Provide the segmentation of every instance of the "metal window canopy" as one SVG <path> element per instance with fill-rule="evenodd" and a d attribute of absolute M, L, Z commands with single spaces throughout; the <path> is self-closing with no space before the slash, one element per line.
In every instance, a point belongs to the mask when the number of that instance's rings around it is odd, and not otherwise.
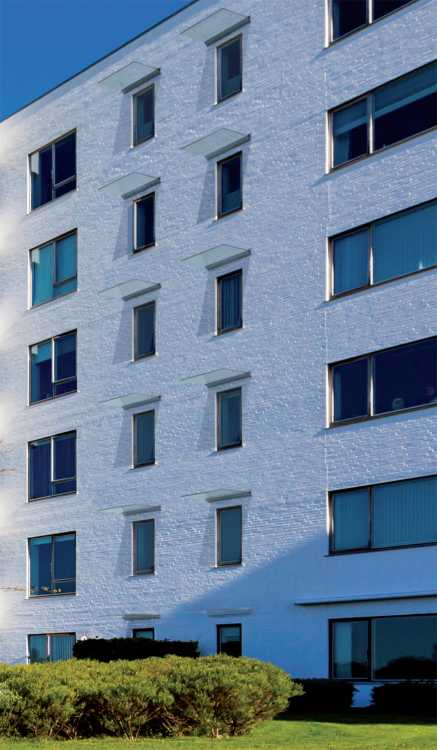
<path fill-rule="evenodd" d="M 160 619 L 161 615 L 157 613 L 129 613 L 123 615 L 123 619 L 127 621 L 132 621 L 151 620 Z"/>
<path fill-rule="evenodd" d="M 120 91 L 125 94 L 154 78 L 160 74 L 160 68 L 149 66 L 137 61 L 134 61 L 122 67 L 97 82 L 112 91 L 118 92 Z"/>
<path fill-rule="evenodd" d="M 224 244 L 221 244 L 182 259 L 182 261 L 187 263 L 194 268 L 205 268 L 210 270 L 251 255 L 251 250 L 247 248 L 242 248 Z"/>
<path fill-rule="evenodd" d="M 182 147 L 182 150 L 186 151 L 190 154 L 196 156 L 202 156 L 209 160 L 218 156 L 235 147 L 242 145 L 250 140 L 250 133 L 245 133 L 227 128 L 218 128 L 207 135 L 188 144 Z"/>
<path fill-rule="evenodd" d="M 228 368 L 221 368 L 185 378 L 181 382 L 192 385 L 205 385 L 209 388 L 251 377 L 250 371 L 244 371 Z"/>
<path fill-rule="evenodd" d="M 156 506 L 139 507 L 135 507 L 131 506 L 124 509 L 122 512 L 124 516 L 132 516 L 158 512 L 162 510 L 160 505 L 154 505 Z"/>
<path fill-rule="evenodd" d="M 200 491 L 184 495 L 181 497 L 188 497 L 197 498 L 205 501 L 211 503 L 228 500 L 240 499 L 250 497 L 252 493 L 250 489 L 231 489 L 227 488 L 225 489 L 219 489 Z"/>
<path fill-rule="evenodd" d="M 253 614 L 254 610 L 251 608 L 227 608 L 225 609 L 215 609 L 207 610 L 208 617 L 226 617 L 231 616 L 240 617 L 247 616 Z"/>
<path fill-rule="evenodd" d="M 187 36 L 194 40 L 203 42 L 207 45 L 211 45 L 222 38 L 246 25 L 250 22 L 250 17 L 224 8 L 221 8 L 200 21 L 184 30 L 181 35 Z"/>
<path fill-rule="evenodd" d="M 159 289 L 161 288 L 161 284 L 142 280 L 140 279 L 133 279 L 120 283 L 102 290 L 98 293 L 110 299 L 122 299 L 124 302 L 134 298 Z"/>
<path fill-rule="evenodd" d="M 120 407 L 126 410 L 136 407 L 149 405 L 157 402 L 161 400 L 161 396 L 158 395 L 150 397 L 144 394 L 134 393 L 123 395 L 105 400 L 99 403 L 115 408 Z"/>
<path fill-rule="evenodd" d="M 126 175 L 119 177 L 100 187 L 99 189 L 114 197 L 119 197 L 126 199 L 136 194 L 149 189 L 160 183 L 160 178 L 146 175 L 142 173 L 133 172 Z"/>
<path fill-rule="evenodd" d="M 357 595 L 334 597 L 321 597 L 309 599 L 298 599 L 293 603 L 298 606 L 316 606 L 331 605 L 347 603 L 356 603 L 376 601 L 430 598 L 437 598 L 437 590 L 427 590 L 423 591 L 397 592 L 390 593 Z"/>

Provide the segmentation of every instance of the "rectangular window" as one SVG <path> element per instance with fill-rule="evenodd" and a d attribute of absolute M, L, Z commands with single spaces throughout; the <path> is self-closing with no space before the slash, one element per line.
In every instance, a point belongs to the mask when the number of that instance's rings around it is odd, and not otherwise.
<path fill-rule="evenodd" d="M 332 678 L 382 680 L 436 679 L 437 675 L 437 614 L 432 614 L 420 615 L 392 616 L 366 619 L 334 620 L 330 621 L 331 644 L 331 674 Z"/>
<path fill-rule="evenodd" d="M 224 625 L 217 625 L 217 654 L 228 654 L 229 656 L 240 657 L 242 654 L 242 632 L 241 624 L 228 624 Z"/>
<path fill-rule="evenodd" d="M 28 636 L 28 645 L 29 663 L 54 662 L 69 659 L 73 657 L 73 648 L 76 641 L 75 633 L 63 633 L 61 634 L 41 634 Z"/>
<path fill-rule="evenodd" d="M 242 510 L 241 506 L 222 508 L 217 511 L 217 563 L 219 566 L 241 564 L 242 560 Z"/>
<path fill-rule="evenodd" d="M 155 244 L 155 193 L 151 193 L 146 196 L 134 202 L 134 253 L 152 246 Z"/>
<path fill-rule="evenodd" d="M 134 308 L 134 359 L 138 360 L 155 354 L 155 302 L 151 302 Z"/>
<path fill-rule="evenodd" d="M 30 403 L 34 403 L 64 395 L 77 390 L 76 363 L 76 348 L 77 338 L 76 331 L 72 331 L 30 346 Z"/>
<path fill-rule="evenodd" d="M 219 334 L 234 330 L 242 327 L 242 270 L 237 271 L 221 276 L 217 278 L 217 331 Z"/>
<path fill-rule="evenodd" d="M 339 166 L 364 155 L 372 153 L 437 126 L 437 63 L 432 63 L 381 86 L 360 99 L 331 111 L 332 143 L 332 167 Z"/>
<path fill-rule="evenodd" d="M 30 596 L 57 595 L 55 594 L 75 593 L 76 589 L 76 533 L 59 534 L 29 539 L 30 587 Z"/>
<path fill-rule="evenodd" d="M 153 640 L 155 639 L 155 633 L 154 628 L 141 628 L 139 629 L 133 629 L 132 633 L 133 633 L 132 637 Z"/>
<path fill-rule="evenodd" d="M 412 2 L 412 0 L 331 0 L 331 37 L 332 41 L 361 28 L 379 19 L 401 7 Z"/>
<path fill-rule="evenodd" d="M 377 485 L 331 493 L 331 537 L 330 542 L 331 552 L 345 552 L 357 550 L 387 549 L 395 547 L 423 545 L 437 542 L 437 477 L 433 476 Z"/>
<path fill-rule="evenodd" d="M 385 414 L 419 406 L 425 406 L 437 403 L 437 337 L 432 338 L 380 351 L 366 356 L 331 365 L 332 411 L 332 419 L 334 423 L 348 420 L 368 418 L 380 414 Z"/>
<path fill-rule="evenodd" d="M 333 286 L 331 292 L 333 296 L 384 282 L 431 268 L 437 265 L 437 201 L 433 201 L 385 218 L 358 229 L 335 237 L 331 240 L 333 271 Z"/>
<path fill-rule="evenodd" d="M 217 213 L 219 218 L 242 209 L 242 153 L 240 152 L 217 163 L 218 183 L 218 209 Z"/>
<path fill-rule="evenodd" d="M 134 433 L 134 466 L 135 468 L 155 463 L 155 414 L 154 410 L 133 415 L 133 419 Z"/>
<path fill-rule="evenodd" d="M 31 191 L 31 207 L 34 209 L 72 190 L 76 190 L 76 133 L 73 132 L 39 150 L 30 155 Z"/>
<path fill-rule="evenodd" d="M 155 133 L 155 89 L 153 84 L 145 90 L 133 96 L 134 128 L 134 145 L 138 145 L 154 137 Z"/>
<path fill-rule="evenodd" d="M 138 521 L 133 523 L 133 541 L 134 553 L 133 557 L 134 565 L 134 575 L 149 574 L 154 572 L 155 564 L 155 523 L 153 519 L 148 520 Z"/>
<path fill-rule="evenodd" d="M 74 431 L 30 442 L 28 447 L 29 477 L 29 501 L 57 495 L 76 492 L 76 432 Z"/>
<path fill-rule="evenodd" d="M 217 393 L 217 446 L 218 450 L 241 446 L 242 444 L 242 405 L 241 388 L 234 389 Z"/>
<path fill-rule="evenodd" d="M 75 231 L 30 251 L 32 290 L 32 306 L 52 300 L 77 290 L 77 235 Z"/>
<path fill-rule="evenodd" d="M 232 96 L 242 91 L 242 37 L 238 36 L 222 45 L 217 48 L 217 79 L 218 87 L 217 98 L 219 102 Z"/>

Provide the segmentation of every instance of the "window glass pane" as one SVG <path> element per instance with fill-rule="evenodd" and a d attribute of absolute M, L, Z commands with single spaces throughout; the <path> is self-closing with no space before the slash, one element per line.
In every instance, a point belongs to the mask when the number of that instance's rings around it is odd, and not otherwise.
<path fill-rule="evenodd" d="M 133 632 L 133 637 L 136 638 L 140 638 L 154 640 L 154 629 L 152 628 L 147 628 L 145 629 L 134 629 Z"/>
<path fill-rule="evenodd" d="M 56 436 L 53 441 L 54 448 L 53 469 L 53 478 L 57 483 L 54 492 L 56 494 L 69 491 L 75 491 L 76 487 L 76 433 L 70 433 Z M 61 481 L 67 479 L 71 481 Z"/>
<path fill-rule="evenodd" d="M 333 647 L 332 662 L 333 678 L 350 678 L 365 679 L 369 677 L 368 651 L 369 646 L 368 641 L 368 620 L 353 620 L 342 622 L 333 622 Z"/>
<path fill-rule="evenodd" d="M 51 642 L 51 655 L 50 657 L 51 661 L 57 661 L 69 659 L 73 657 L 73 647 L 75 643 L 75 636 L 71 634 L 58 634 L 50 636 Z"/>
<path fill-rule="evenodd" d="M 77 386 L 76 373 L 76 331 L 56 338 L 54 342 L 55 354 L 55 395 L 61 395 L 76 390 Z"/>
<path fill-rule="evenodd" d="M 136 228 L 135 249 L 139 249 L 154 244 L 155 240 L 154 217 L 154 202 L 155 194 L 153 193 L 135 203 L 136 219 Z"/>
<path fill-rule="evenodd" d="M 152 303 L 136 308 L 134 313 L 135 317 L 135 359 L 147 356 L 155 353 L 155 303 Z"/>
<path fill-rule="evenodd" d="M 343 364 L 337 365 L 333 367 L 333 389 L 334 411 L 334 421 L 338 421 L 368 415 L 368 360 L 365 358 Z"/>
<path fill-rule="evenodd" d="M 30 568 L 30 595 L 41 595 L 51 593 L 51 549 L 52 537 L 48 536 L 31 539 L 29 546 Z"/>
<path fill-rule="evenodd" d="M 220 77 L 220 81 L 219 100 L 228 97 L 241 91 L 242 85 L 241 45 L 241 36 L 220 48 L 219 53 L 220 59 L 219 63 Z"/>
<path fill-rule="evenodd" d="M 374 0 L 374 20 L 378 19 L 412 1 L 410 0 Z"/>
<path fill-rule="evenodd" d="M 223 448 L 241 445 L 242 441 L 241 422 L 241 389 L 235 389 L 230 391 L 226 391 L 218 394 L 219 404 L 219 432 L 218 449 Z"/>
<path fill-rule="evenodd" d="M 149 573 L 154 571 L 154 520 L 148 520 L 147 521 L 135 522 L 134 527 L 135 553 L 134 562 L 135 560 L 135 573 Z"/>
<path fill-rule="evenodd" d="M 333 241 L 334 288 L 334 294 L 337 294 L 366 286 L 369 282 L 369 232 L 367 228 L 339 238 Z"/>
<path fill-rule="evenodd" d="M 381 352 L 374 355 L 374 413 L 390 412 L 414 406 L 437 403 L 437 340 L 433 339 L 400 347 L 396 349 Z"/>
<path fill-rule="evenodd" d="M 219 214 L 222 215 L 242 208 L 242 195 L 241 172 L 241 156 L 239 154 L 221 163 L 221 205 L 219 208 Z"/>
<path fill-rule="evenodd" d="M 53 397 L 52 378 L 52 342 L 50 340 L 33 345 L 30 349 L 31 367 L 31 403 L 36 402 Z"/>
<path fill-rule="evenodd" d="M 226 275 L 218 279 L 218 302 L 219 308 L 218 313 L 218 331 L 222 332 L 242 327 L 242 312 L 241 308 L 242 286 L 242 274 L 239 270 L 238 272 Z"/>
<path fill-rule="evenodd" d="M 333 156 L 334 166 L 341 164 L 364 154 L 368 153 L 368 130 L 367 101 L 365 99 L 346 107 L 333 113 L 332 123 L 334 152 Z"/>
<path fill-rule="evenodd" d="M 136 134 L 135 143 L 137 144 L 154 136 L 154 88 L 152 85 L 148 90 L 141 94 L 138 94 L 135 98 L 135 110 L 136 114 L 135 133 Z"/>
<path fill-rule="evenodd" d="M 234 657 L 238 657 L 242 655 L 241 636 L 241 627 L 238 625 L 223 625 L 218 627 L 218 649 L 219 653 L 224 653 Z"/>
<path fill-rule="evenodd" d="M 374 619 L 373 624 L 373 676 L 377 679 L 437 679 L 437 615 L 427 615 L 425 616 L 391 617 L 383 619 Z"/>
<path fill-rule="evenodd" d="M 373 232 L 373 274 L 375 283 L 396 277 L 422 270 L 437 264 L 437 201 L 399 215 L 376 223 Z"/>
<path fill-rule="evenodd" d="M 332 0 L 332 11 L 333 17 L 332 21 L 333 29 L 333 39 L 336 39 L 361 26 L 367 24 L 367 0 Z"/>
<path fill-rule="evenodd" d="M 37 663 L 44 662 L 48 660 L 48 637 L 45 635 L 28 635 L 29 659 L 30 663 Z"/>
<path fill-rule="evenodd" d="M 242 555 L 241 545 L 242 537 L 242 514 L 241 507 L 229 508 L 218 511 L 218 529 L 219 539 L 218 560 L 219 564 L 223 564 L 240 563 Z"/>
<path fill-rule="evenodd" d="M 50 244 L 36 249 L 31 252 L 32 286 L 32 306 L 52 299 L 53 295 L 52 273 L 54 245 Z"/>
<path fill-rule="evenodd" d="M 51 495 L 51 446 L 50 439 L 33 442 L 29 444 L 29 498 L 32 499 L 40 497 L 46 497 Z"/>
<path fill-rule="evenodd" d="M 53 565 L 54 575 L 53 585 L 54 593 L 70 593 L 75 591 L 76 561 L 76 543 L 75 534 L 64 534 L 54 537 L 54 547 L 53 551 L 54 559 Z"/>
<path fill-rule="evenodd" d="M 376 150 L 423 131 L 437 125 L 437 64 L 433 64 L 388 84 L 374 93 L 374 141 Z"/>
<path fill-rule="evenodd" d="M 66 293 L 64 286 L 66 280 L 74 277 L 74 289 L 76 289 L 77 259 L 77 235 L 75 233 L 56 241 L 56 279 L 57 285 L 61 285 L 56 287 L 56 297 Z M 67 291 L 71 291 L 70 287 Z"/>
<path fill-rule="evenodd" d="M 332 494 L 333 508 L 333 520 L 334 530 L 333 547 L 335 551 L 355 549 L 364 549 L 369 547 L 369 493 L 367 488 Z"/>
<path fill-rule="evenodd" d="M 31 180 L 32 202 L 32 209 L 52 200 L 52 148 L 51 145 L 31 155 Z"/>
<path fill-rule="evenodd" d="M 386 547 L 437 542 L 437 477 L 431 477 L 375 486 L 372 490 L 373 546 L 378 547 Z"/>
<path fill-rule="evenodd" d="M 56 142 L 54 146 L 55 148 L 55 184 L 60 183 L 69 178 L 73 177 L 76 173 L 76 136 L 74 132 L 65 138 Z M 72 186 L 67 189 L 71 190 Z"/>
<path fill-rule="evenodd" d="M 134 419 L 135 429 L 135 466 L 154 463 L 155 459 L 155 416 L 154 411 L 147 412 L 135 415 Z"/>

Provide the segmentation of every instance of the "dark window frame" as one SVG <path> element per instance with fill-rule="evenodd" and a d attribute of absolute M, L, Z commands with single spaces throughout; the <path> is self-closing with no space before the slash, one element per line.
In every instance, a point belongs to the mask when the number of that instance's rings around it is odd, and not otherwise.
<path fill-rule="evenodd" d="M 217 451 L 220 452 L 233 449 L 238 448 L 243 446 L 243 391 L 241 386 L 236 386 L 238 387 L 227 389 L 216 392 L 216 435 Z M 221 427 L 221 411 L 222 407 L 221 402 L 224 394 L 234 393 L 239 392 L 240 394 L 240 441 L 230 444 L 222 445 Z"/>
<path fill-rule="evenodd" d="M 238 566 L 242 564 L 243 558 L 243 506 L 241 505 L 225 506 L 216 509 L 216 561 L 217 567 L 221 567 Z M 240 512 L 240 544 L 239 557 L 237 560 L 229 561 L 221 561 L 221 541 L 222 537 L 221 516 L 224 511 L 237 510 L 237 508 Z"/>
<path fill-rule="evenodd" d="M 373 637 L 372 626 L 373 622 L 377 620 L 395 619 L 414 617 L 437 617 L 437 612 L 433 612 L 421 613 L 414 613 L 390 615 L 379 615 L 367 617 L 365 616 L 334 618 L 328 618 L 329 660 L 329 673 L 330 679 L 359 683 L 376 682 L 380 683 L 391 682 L 393 683 L 406 681 L 410 682 L 423 682 L 423 678 L 375 678 L 373 675 Z M 348 622 L 359 621 L 368 623 L 368 677 L 364 678 L 344 677 L 335 677 L 333 668 L 334 664 L 334 653 L 335 637 L 334 633 L 335 627 L 335 623 Z"/>
<path fill-rule="evenodd" d="M 329 173 L 333 172 L 358 162 L 371 156 L 385 152 L 389 149 L 398 146 L 415 138 L 420 137 L 437 129 L 437 125 L 435 125 L 377 149 L 374 148 L 374 95 L 382 89 L 411 75 L 419 72 L 437 63 L 437 61 L 433 60 L 425 64 L 413 69 L 382 84 L 339 105 L 328 110 L 328 116 L 329 148 L 328 152 L 329 160 Z M 335 165 L 334 162 L 334 142 L 333 123 L 335 114 L 343 110 L 364 100 L 367 101 L 367 152 Z"/>
<path fill-rule="evenodd" d="M 329 0 L 328 13 L 329 46 L 336 44 L 346 38 L 348 38 L 353 34 L 357 33 L 373 25 L 414 4 L 418 0 L 410 0 L 400 7 L 394 9 L 375 19 L 373 5 L 374 0 L 366 0 L 367 10 L 367 21 L 363 24 L 338 37 L 334 37 L 333 28 L 333 4 L 332 0 Z M 370 12 L 371 6 L 372 4 L 372 17 L 370 17 Z"/>
<path fill-rule="evenodd" d="M 142 637 L 137 635 L 138 632 L 151 632 L 152 634 L 152 638 L 151 636 L 150 640 L 155 640 L 155 630 L 154 626 L 149 628 L 136 628 L 132 629 L 132 638 L 140 638 Z"/>
<path fill-rule="evenodd" d="M 134 576 L 154 575 L 156 568 L 156 525 L 154 518 L 142 519 L 132 522 L 132 548 L 133 552 L 132 557 L 133 566 L 132 567 Z M 153 531 L 153 564 L 151 568 L 145 569 L 139 569 L 137 562 L 137 532 L 138 526 L 143 524 L 151 524 Z"/>
<path fill-rule="evenodd" d="M 372 519 L 372 488 L 395 484 L 400 484 L 417 479 L 426 479 L 436 478 L 437 474 L 431 474 L 429 475 L 411 477 L 399 480 L 393 480 L 371 484 L 367 484 L 334 490 L 328 491 L 328 523 L 329 545 L 329 555 L 332 556 L 367 553 L 405 549 L 434 546 L 437 546 L 437 540 L 433 542 L 415 543 L 411 544 L 376 547 L 371 546 L 373 526 Z M 348 549 L 336 550 L 334 543 L 334 495 L 349 493 L 355 490 L 368 490 L 368 547 L 356 547 Z"/>
<path fill-rule="evenodd" d="M 372 254 L 374 242 L 373 238 L 374 234 L 374 228 L 378 223 L 383 222 L 437 203 L 437 197 L 383 216 L 366 223 L 357 226 L 328 237 L 328 259 L 329 281 L 329 300 L 335 300 L 347 296 L 385 285 L 401 279 L 407 279 L 411 277 L 431 271 L 437 268 L 437 263 L 431 266 L 377 282 L 372 280 Z M 334 279 L 335 275 L 334 258 L 334 245 L 335 241 L 354 234 L 364 230 L 368 230 L 368 283 L 360 287 L 336 293 L 334 291 Z"/>
<path fill-rule="evenodd" d="M 133 200 L 133 254 L 136 254 L 145 250 L 156 246 L 156 191 L 152 191 Z M 153 240 L 150 242 L 143 245 L 137 245 L 137 210 L 138 204 L 151 198 L 153 202 Z"/>
<path fill-rule="evenodd" d="M 432 336 L 407 342 L 402 344 L 384 348 L 353 357 L 329 363 L 328 368 L 329 410 L 329 428 L 345 425 L 374 420 L 395 414 L 410 412 L 428 408 L 436 407 L 437 403 L 426 403 L 383 412 L 373 413 L 372 392 L 372 384 L 374 376 L 374 356 L 390 351 L 431 341 L 437 341 L 437 336 Z M 367 414 L 365 415 L 334 421 L 334 396 L 333 379 L 334 367 L 359 361 L 360 360 L 367 360 L 368 364 L 367 407 Z"/>
<path fill-rule="evenodd" d="M 48 633 L 31 633 L 27 635 L 27 664 L 38 663 L 42 662 L 34 662 L 31 660 L 30 645 L 30 641 L 31 637 L 44 637 L 47 639 L 46 648 L 46 652 L 47 656 L 44 662 L 48 662 L 52 663 L 52 659 L 50 658 L 52 649 L 51 648 L 51 638 L 58 636 L 73 636 L 75 644 L 77 639 L 75 632 L 52 632 Z"/>
<path fill-rule="evenodd" d="M 70 596 L 75 596 L 77 592 L 77 531 L 69 531 L 67 532 L 60 532 L 52 534 L 41 534 L 34 537 L 29 537 L 27 546 L 28 552 L 28 579 L 29 583 L 28 588 L 28 599 L 47 597 Z M 60 592 L 37 594 L 31 592 L 31 541 L 45 537 L 50 537 L 51 539 L 50 566 L 52 574 L 51 581 L 52 584 L 58 581 L 74 581 L 74 591 L 68 592 Z M 54 541 L 56 537 L 74 535 L 75 547 L 75 574 L 74 578 L 58 579 L 54 579 Z"/>
<path fill-rule="evenodd" d="M 155 84 L 151 83 L 133 94 L 132 99 L 133 127 L 132 142 L 132 146 L 136 147 L 155 138 L 156 130 L 156 93 Z M 153 130 L 152 134 L 143 138 L 138 138 L 138 123 L 137 119 L 138 111 L 138 97 L 139 97 L 147 93 L 148 91 L 152 91 L 153 97 Z"/>
<path fill-rule="evenodd" d="M 76 228 L 70 230 L 43 243 L 35 246 L 29 249 L 29 265 L 30 295 L 30 308 L 38 307 L 50 303 L 77 292 L 78 290 L 76 284 L 76 289 L 69 291 L 62 295 L 53 297 L 50 299 L 40 302 L 33 302 L 33 290 L 32 263 L 32 252 L 39 250 L 43 250 L 46 246 L 55 245 L 54 262 L 52 265 L 52 273 L 51 275 L 53 287 L 59 286 L 69 281 L 75 280 L 78 281 L 78 266 L 76 262 L 76 273 L 60 282 L 56 280 L 56 247 L 57 243 L 70 236 L 76 235 L 76 253 L 77 251 L 78 229 Z"/>
<path fill-rule="evenodd" d="M 240 150 L 224 158 L 217 161 L 216 166 L 216 178 L 217 200 L 217 219 L 225 218 L 225 217 L 230 216 L 243 210 L 243 151 Z M 240 205 L 237 207 L 228 211 L 223 211 L 222 175 L 222 169 L 224 164 L 236 158 L 239 157 L 240 163 L 240 190 L 241 196 Z"/>
<path fill-rule="evenodd" d="M 133 439 L 133 467 L 134 469 L 146 466 L 152 466 L 156 464 L 156 409 L 147 409 L 147 410 L 136 413 L 132 415 Z M 138 456 L 137 451 L 137 418 L 145 414 L 148 414 L 152 412 L 154 416 L 153 429 L 153 459 L 146 461 L 140 462 L 136 461 Z"/>
<path fill-rule="evenodd" d="M 67 495 L 73 495 L 77 494 L 77 430 L 70 430 L 65 432 L 32 440 L 27 443 L 27 463 L 28 485 L 28 502 L 37 502 L 45 499 L 61 497 Z M 65 492 L 53 493 L 52 494 L 35 497 L 30 497 L 31 485 L 30 456 L 30 448 L 32 444 L 43 442 L 50 441 L 50 452 L 51 474 L 50 482 L 51 486 L 55 485 L 60 482 L 70 481 L 74 480 L 76 484 L 75 490 L 69 490 Z M 64 477 L 58 480 L 53 479 L 54 459 L 54 440 L 59 437 L 67 436 L 68 435 L 75 435 L 75 475 L 71 477 Z"/>
<path fill-rule="evenodd" d="M 30 212 L 36 210 L 49 203 L 51 203 L 58 198 L 77 190 L 77 129 L 74 128 L 59 137 L 30 153 L 28 157 L 29 171 L 30 178 L 29 182 L 30 190 Z M 51 147 L 52 158 L 51 181 L 51 196 L 50 200 L 33 207 L 33 197 L 31 160 L 33 156 Z M 75 174 L 58 183 L 55 182 L 56 159 L 55 155 L 56 151 L 55 147 L 57 143 L 75 134 L 75 152 L 76 170 Z M 70 182 L 76 182 L 75 187 L 60 196 L 56 196 L 56 190 L 68 184 Z"/>
<path fill-rule="evenodd" d="M 243 269 L 239 269 L 216 277 L 216 327 L 217 335 L 223 335 L 233 331 L 240 330 L 243 326 Z M 223 307 L 221 290 L 223 281 L 234 276 L 240 276 L 240 293 L 239 297 L 240 315 L 240 324 L 226 328 L 222 328 L 222 307 Z"/>
<path fill-rule="evenodd" d="M 133 307 L 133 328 L 134 336 L 133 347 L 134 361 L 140 361 L 156 355 L 156 301 L 152 299 L 152 301 Z M 153 350 L 145 354 L 138 355 L 138 311 L 148 307 L 153 308 Z"/>
<path fill-rule="evenodd" d="M 244 73 L 243 68 L 243 34 L 237 34 L 223 43 L 217 46 L 216 51 L 216 77 L 217 81 L 216 94 L 216 103 L 218 104 L 228 100 L 243 92 L 243 77 Z M 240 47 L 240 61 L 241 81 L 241 85 L 239 90 L 227 95 L 222 95 L 222 53 L 223 49 L 237 41 L 239 39 Z"/>
<path fill-rule="evenodd" d="M 43 403 L 49 402 L 56 399 L 62 398 L 71 394 L 77 393 L 77 354 L 78 350 L 77 343 L 77 329 L 72 329 L 74 330 L 67 331 L 47 339 L 42 340 L 29 345 L 28 350 L 29 373 L 28 378 L 28 405 L 32 406 Z M 52 381 L 53 394 L 49 397 L 35 401 L 32 401 L 32 355 L 31 351 L 33 347 L 47 343 L 47 342 L 51 342 L 51 359 Z M 76 334 L 76 375 L 58 380 L 54 378 L 55 344 L 56 340 L 72 334 Z M 76 380 L 76 389 L 69 391 L 66 393 L 54 394 L 55 385 Z"/>
<path fill-rule="evenodd" d="M 241 655 L 243 655 L 243 629 L 241 623 L 222 623 L 216 625 L 216 653 L 219 654 L 223 653 L 221 649 L 221 638 L 220 636 L 222 628 L 228 628 L 233 627 L 239 629 L 240 639 L 240 645 Z"/>

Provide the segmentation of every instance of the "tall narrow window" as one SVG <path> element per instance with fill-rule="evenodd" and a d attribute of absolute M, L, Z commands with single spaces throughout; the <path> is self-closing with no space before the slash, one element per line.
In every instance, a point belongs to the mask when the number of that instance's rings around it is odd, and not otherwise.
<path fill-rule="evenodd" d="M 242 654 L 242 641 L 241 624 L 226 624 L 226 625 L 217 625 L 217 654 L 226 654 L 235 657 L 240 657 Z"/>
<path fill-rule="evenodd" d="M 217 327 L 218 333 L 224 333 L 228 331 L 234 330 L 242 327 L 242 271 L 240 270 L 217 278 Z"/>
<path fill-rule="evenodd" d="M 154 573 L 155 564 L 155 523 L 153 519 L 134 522 L 133 527 L 134 563 L 134 574 L 137 575 Z"/>
<path fill-rule="evenodd" d="M 134 468 L 155 463 L 155 411 L 149 411 L 134 415 L 133 421 L 134 429 Z"/>
<path fill-rule="evenodd" d="M 29 475 L 29 501 L 57 495 L 76 492 L 76 432 L 69 432 L 31 442 L 28 447 Z"/>
<path fill-rule="evenodd" d="M 218 101 L 222 101 L 242 91 L 242 37 L 238 36 L 217 48 L 217 54 L 218 72 L 217 76 L 218 88 Z"/>
<path fill-rule="evenodd" d="M 219 566 L 240 564 L 242 560 L 242 509 L 240 505 L 235 507 L 225 508 L 217 510 L 217 563 Z"/>
<path fill-rule="evenodd" d="M 134 308 L 134 359 L 138 360 L 155 354 L 155 302 L 151 302 L 144 305 Z"/>
<path fill-rule="evenodd" d="M 240 152 L 230 157 L 217 163 L 218 175 L 218 218 L 239 210 L 242 208 L 242 153 Z"/>
<path fill-rule="evenodd" d="M 76 330 L 39 343 L 30 347 L 30 402 L 34 403 L 60 396 L 77 390 L 76 365 Z"/>
<path fill-rule="evenodd" d="M 155 633 L 154 628 L 137 628 L 132 630 L 132 637 L 137 638 L 147 639 L 150 640 L 154 640 L 155 636 Z"/>
<path fill-rule="evenodd" d="M 32 286 L 32 306 L 55 299 L 77 289 L 77 233 L 74 232 L 30 251 Z"/>
<path fill-rule="evenodd" d="M 52 535 L 43 537 L 29 538 L 30 586 L 30 596 L 52 595 L 70 593 L 75 593 L 76 589 L 76 533 L 72 533 Z"/>
<path fill-rule="evenodd" d="M 334 422 L 366 416 L 368 413 L 368 363 L 367 358 L 363 358 L 333 366 L 333 381 Z"/>
<path fill-rule="evenodd" d="M 369 233 L 367 228 L 336 238 L 332 241 L 333 249 L 333 294 L 335 295 L 361 288 L 369 285 Z"/>
<path fill-rule="evenodd" d="M 76 188 L 76 133 L 74 132 L 31 154 L 30 159 L 31 181 L 31 202 L 32 210 Z"/>
<path fill-rule="evenodd" d="M 153 84 L 145 90 L 133 96 L 134 122 L 134 146 L 154 137 L 155 131 L 155 89 Z"/>
<path fill-rule="evenodd" d="M 55 634 L 28 635 L 28 643 L 29 663 L 38 663 L 52 661 L 62 661 L 73 657 L 73 649 L 76 639 L 75 634 L 69 633 Z"/>
<path fill-rule="evenodd" d="M 217 428 L 217 444 L 218 450 L 241 446 L 242 444 L 242 407 L 241 388 L 236 388 L 231 390 L 217 393 L 217 415 L 218 419 Z"/>
<path fill-rule="evenodd" d="M 135 236 L 134 251 L 135 252 L 145 249 L 155 244 L 155 193 L 151 193 L 146 196 L 134 202 L 134 232 Z"/>
<path fill-rule="evenodd" d="M 363 679 L 369 679 L 369 624 L 367 619 L 356 619 L 347 621 L 337 621 L 332 623 L 332 677 L 336 678 Z"/>
<path fill-rule="evenodd" d="M 366 99 L 362 99 L 356 103 L 337 110 L 333 114 L 332 124 L 333 146 L 333 166 L 337 166 L 363 155 L 367 154 L 369 149 L 368 116 L 368 107 Z"/>
<path fill-rule="evenodd" d="M 332 4 L 332 37 L 334 40 L 357 29 L 362 27 L 367 24 L 368 13 L 367 8 L 367 0 L 331 0 Z"/>

